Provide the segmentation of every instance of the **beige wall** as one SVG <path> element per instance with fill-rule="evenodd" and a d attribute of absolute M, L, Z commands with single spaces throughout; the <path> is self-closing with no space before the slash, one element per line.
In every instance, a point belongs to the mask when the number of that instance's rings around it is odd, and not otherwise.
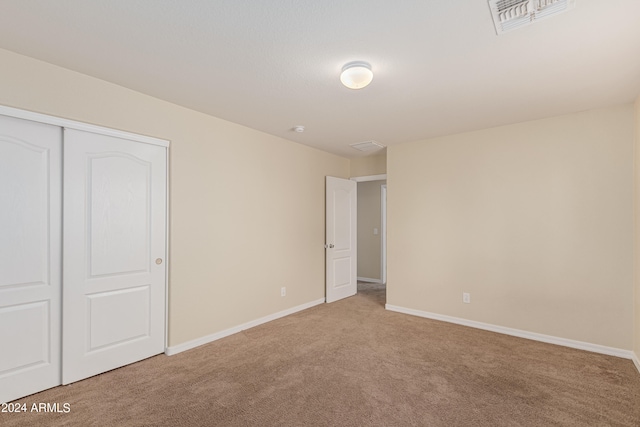
<path fill-rule="evenodd" d="M 385 180 L 376 181 L 360 182 L 357 185 L 357 197 L 358 201 L 357 206 L 357 227 L 358 231 L 357 250 L 357 260 L 358 264 L 357 269 L 357 276 L 361 278 L 374 279 L 381 280 L 381 238 L 382 234 L 381 217 L 381 185 L 386 184 Z M 374 229 L 377 229 L 378 233 L 374 235 Z"/>
<path fill-rule="evenodd" d="M 90 77 L 5 51 L 0 49 L 0 104 L 170 140 L 170 247 L 169 342 L 172 346 L 211 334 L 261 317 L 324 297 L 324 176 L 329 175 L 346 178 L 350 175 L 348 160 L 262 133 L 184 108 Z M 280 297 L 281 286 L 287 286 L 287 297 Z"/>
<path fill-rule="evenodd" d="M 371 155 L 350 160 L 350 176 L 352 177 L 367 176 L 385 174 L 387 173 L 386 162 L 387 160 L 386 149 L 382 153 Z"/>
<path fill-rule="evenodd" d="M 640 188 L 640 95 L 635 101 L 635 147 L 634 154 L 635 166 L 634 171 L 635 175 L 634 198 L 635 204 L 634 219 L 635 223 L 634 238 L 634 273 L 635 271 L 634 283 L 634 351 L 637 358 L 640 358 L 640 194 L 639 196 Z"/>
<path fill-rule="evenodd" d="M 627 350 L 632 349 L 633 323 L 633 105 L 626 105 L 388 147 L 388 304 Z M 471 292 L 471 304 L 462 304 L 462 292 Z"/>

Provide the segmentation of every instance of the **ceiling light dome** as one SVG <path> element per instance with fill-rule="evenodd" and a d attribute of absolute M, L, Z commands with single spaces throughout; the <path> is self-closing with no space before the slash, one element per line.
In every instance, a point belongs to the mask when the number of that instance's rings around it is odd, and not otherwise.
<path fill-rule="evenodd" d="M 371 65 L 362 61 L 355 61 L 346 64 L 342 69 L 340 79 L 343 85 L 351 89 L 360 89 L 365 87 L 370 84 L 373 78 L 373 74 L 371 69 Z"/>

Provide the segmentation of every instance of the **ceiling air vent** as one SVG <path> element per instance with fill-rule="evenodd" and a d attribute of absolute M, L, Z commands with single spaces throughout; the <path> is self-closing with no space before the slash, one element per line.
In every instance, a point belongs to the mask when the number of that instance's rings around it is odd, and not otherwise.
<path fill-rule="evenodd" d="M 535 22 L 542 19 L 567 11 L 575 7 L 576 0 L 489 0 L 489 4 L 493 18 L 497 34 L 501 34 Z"/>
<path fill-rule="evenodd" d="M 362 151 L 371 151 L 379 149 L 384 148 L 384 146 L 374 141 L 367 141 L 363 142 L 351 144 L 350 145 L 351 147 L 357 150 Z"/>

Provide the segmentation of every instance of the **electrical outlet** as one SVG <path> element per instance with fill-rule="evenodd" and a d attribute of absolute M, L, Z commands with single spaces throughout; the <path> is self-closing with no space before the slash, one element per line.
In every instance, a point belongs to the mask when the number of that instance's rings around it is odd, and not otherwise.
<path fill-rule="evenodd" d="M 281 296 L 284 297 L 286 296 L 286 287 L 282 287 L 281 290 Z"/>
<path fill-rule="evenodd" d="M 463 293 L 463 303 L 469 303 L 471 302 L 470 297 L 470 293 Z"/>

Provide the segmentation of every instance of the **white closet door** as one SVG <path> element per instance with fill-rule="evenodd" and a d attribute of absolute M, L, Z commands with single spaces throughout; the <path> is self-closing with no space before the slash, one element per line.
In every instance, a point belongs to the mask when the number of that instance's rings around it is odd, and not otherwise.
<path fill-rule="evenodd" d="M 61 128 L 0 115 L 0 402 L 7 402 L 60 384 L 60 280 L 61 246 Z"/>
<path fill-rule="evenodd" d="M 63 272 L 63 349 L 62 382 L 66 384 L 164 352 L 165 331 L 166 185 L 166 148 L 88 132 L 64 129 L 64 202 L 63 239 L 64 249 Z"/>

